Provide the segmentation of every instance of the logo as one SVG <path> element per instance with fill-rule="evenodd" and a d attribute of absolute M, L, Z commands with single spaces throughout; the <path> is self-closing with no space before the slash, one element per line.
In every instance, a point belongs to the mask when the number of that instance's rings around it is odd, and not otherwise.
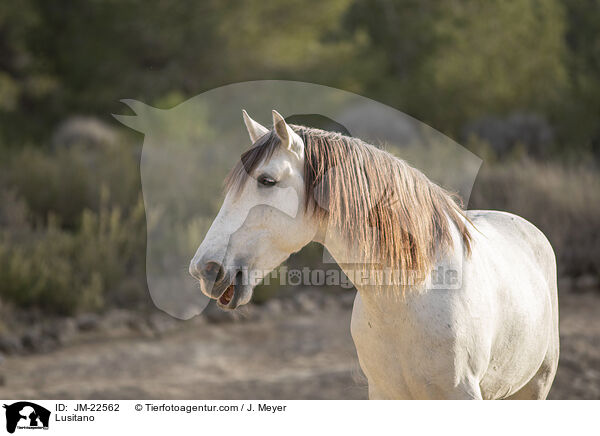
<path fill-rule="evenodd" d="M 48 429 L 51 412 L 45 408 L 34 403 L 25 401 L 21 401 L 8 405 L 2 405 L 6 410 L 6 428 L 9 433 L 14 433 L 16 429 Z"/>

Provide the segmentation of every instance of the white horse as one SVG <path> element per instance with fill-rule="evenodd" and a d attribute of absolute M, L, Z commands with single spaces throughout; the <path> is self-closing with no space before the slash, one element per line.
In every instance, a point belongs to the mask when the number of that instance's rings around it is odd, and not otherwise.
<path fill-rule="evenodd" d="M 558 308 L 555 257 L 550 243 L 536 227 L 518 216 L 498 211 L 462 211 L 448 193 L 403 161 L 360 140 L 325 131 L 287 124 L 281 115 L 273 111 L 273 129 L 267 129 L 242 112 L 253 146 L 228 176 L 226 200 L 190 264 L 190 273 L 199 280 L 202 292 L 218 301 L 221 308 L 233 309 L 250 301 L 254 283 L 312 240 L 323 243 L 350 278 L 357 263 L 370 272 L 391 268 L 401 280 L 381 284 L 354 280 L 357 291 L 350 328 L 361 366 L 368 380 L 370 399 L 545 399 L 553 382 L 559 358 Z M 450 271 L 450 281 L 435 284 L 431 272 Z M 242 270 L 255 273 L 252 284 L 243 280 Z"/>

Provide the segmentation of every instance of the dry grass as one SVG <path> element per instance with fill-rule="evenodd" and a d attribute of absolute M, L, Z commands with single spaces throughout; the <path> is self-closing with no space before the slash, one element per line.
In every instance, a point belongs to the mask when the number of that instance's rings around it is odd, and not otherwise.
<path fill-rule="evenodd" d="M 482 168 L 473 190 L 468 209 L 496 209 L 508 211 L 519 215 L 531 221 L 547 235 L 556 252 L 559 272 L 573 276 L 588 274 L 600 275 L 600 173 L 594 165 L 550 163 L 540 163 L 526 159 L 516 162 L 501 162 Z"/>

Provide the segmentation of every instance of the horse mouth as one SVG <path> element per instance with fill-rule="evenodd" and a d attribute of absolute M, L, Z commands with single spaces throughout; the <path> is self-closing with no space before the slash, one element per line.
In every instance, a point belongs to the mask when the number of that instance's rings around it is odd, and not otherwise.
<path fill-rule="evenodd" d="M 243 297 L 245 288 L 244 290 L 242 275 L 242 271 L 238 271 L 233 278 L 229 285 L 222 293 L 217 299 L 217 304 L 220 308 L 225 309 L 231 310 L 236 308 L 240 303 L 240 297 Z"/>
<path fill-rule="evenodd" d="M 226 306 L 230 303 L 234 296 L 235 292 L 235 285 L 231 284 L 219 298 L 218 301 L 222 306 Z"/>

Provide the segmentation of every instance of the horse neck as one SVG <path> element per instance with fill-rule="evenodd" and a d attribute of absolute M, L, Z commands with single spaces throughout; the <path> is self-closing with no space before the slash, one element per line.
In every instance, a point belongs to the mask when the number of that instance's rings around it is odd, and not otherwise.
<path fill-rule="evenodd" d="M 361 283 L 356 280 L 357 274 L 370 274 L 370 277 L 381 278 L 382 271 L 377 264 L 361 264 L 359 258 L 361 247 L 356 247 L 352 240 L 334 229 L 321 229 L 315 241 L 322 243 L 347 276 L 353 283 L 360 295 L 364 309 L 383 322 L 387 319 L 392 321 L 411 304 L 412 300 L 419 298 L 433 289 L 438 289 L 436 284 L 432 282 L 432 271 L 428 272 L 424 281 L 412 286 L 403 287 L 399 284 L 377 284 Z M 464 251 L 461 235 L 455 225 L 451 225 L 451 237 L 453 241 L 451 252 L 440 257 L 433 268 L 439 271 L 438 266 L 446 270 L 455 270 L 461 274 Z M 361 271 L 360 265 L 366 265 Z"/>
<path fill-rule="evenodd" d="M 344 236 L 334 229 L 328 229 L 320 232 L 316 240 L 325 247 L 342 270 L 353 283 L 360 295 L 364 306 L 367 311 L 372 312 L 378 316 L 392 314 L 391 307 L 403 304 L 403 292 L 400 285 L 372 284 L 368 283 L 368 277 L 373 277 L 387 279 L 382 274 L 387 274 L 378 268 L 374 268 L 375 264 L 367 264 L 361 263 L 359 258 L 362 247 L 358 247 L 348 238 Z M 405 294 L 414 290 L 404 288 Z M 361 282 L 361 276 L 366 282 Z"/>

